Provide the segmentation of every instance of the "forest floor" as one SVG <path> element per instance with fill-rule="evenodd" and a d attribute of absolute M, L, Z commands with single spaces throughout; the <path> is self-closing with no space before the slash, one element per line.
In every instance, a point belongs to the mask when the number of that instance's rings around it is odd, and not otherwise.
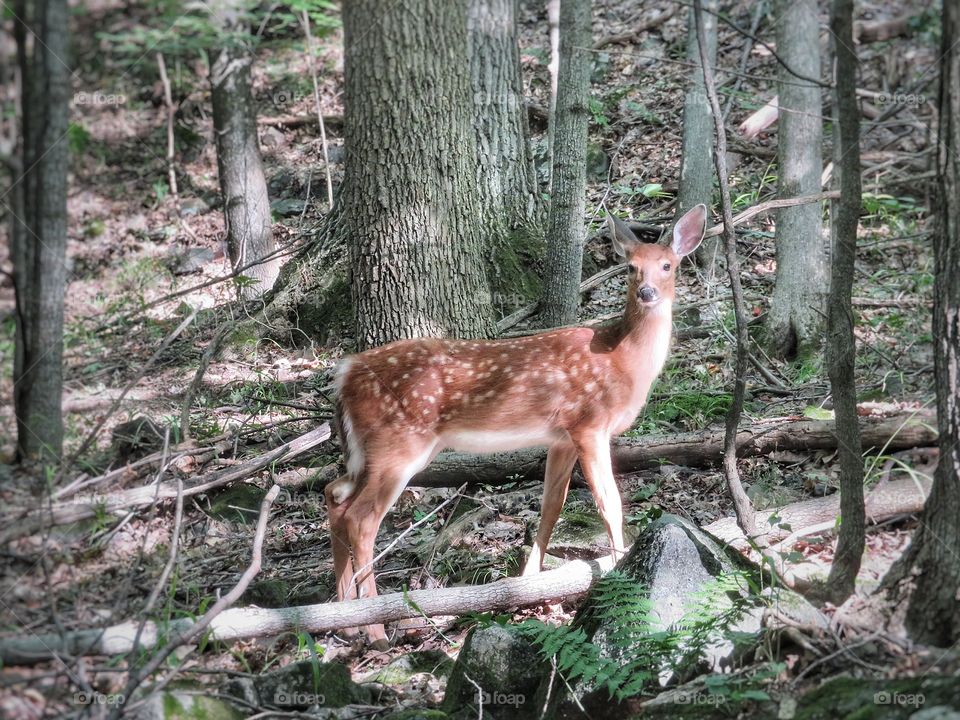
<path fill-rule="evenodd" d="M 104 1 L 76 9 L 76 101 L 72 112 L 65 393 L 68 456 L 87 445 L 65 475 L 96 477 L 131 457 L 115 430 L 134 418 L 147 417 L 176 443 L 184 397 L 190 392 L 190 435 L 200 445 L 229 432 L 237 435 L 236 457 L 247 457 L 313 427 L 331 412 L 324 390 L 345 344 L 321 345 L 304 336 L 294 347 L 232 335 L 194 388 L 193 377 L 218 327 L 243 312 L 227 275 L 205 65 L 195 50 L 166 51 L 178 110 L 176 140 L 178 197 L 167 184 L 165 112 L 151 40 L 141 29 L 158 23 L 146 6 Z M 865 195 L 854 287 L 859 397 L 891 411 L 930 408 L 934 403 L 930 317 L 933 280 L 931 205 L 935 144 L 931 138 L 938 70 L 938 23 L 926 3 L 858 4 L 861 21 L 913 15 L 910 36 L 860 44 Z M 650 30 L 595 51 L 591 105 L 588 263 L 598 269 L 613 264 L 602 233 L 601 203 L 637 220 L 663 224 L 671 218 L 679 171 L 683 98 L 691 71 L 685 58 L 685 10 Z M 0 609 L 3 636 L 100 626 L 138 617 L 168 558 L 174 503 L 163 502 L 119 518 L 106 515 L 29 535 L 3 549 Z M 167 618 L 188 615 L 234 585 L 247 564 L 259 500 L 273 479 L 297 484 L 274 507 L 261 574 L 240 604 L 284 606 L 328 601 L 334 597 L 324 498 L 296 467 L 267 469 L 241 485 L 187 501 L 175 576 L 161 603 Z M 279 242 L 294 246 L 315 230 L 326 210 L 326 182 L 308 65 L 297 25 L 278 15 L 265 25 L 254 73 L 262 143 Z M 732 399 L 733 321 L 724 277 L 690 264 L 680 270 L 677 328 L 705 327 L 707 336 L 679 342 L 630 436 L 699 430 L 721 423 Z M 436 543 L 451 515 L 443 510 L 402 538 L 379 566 L 381 591 L 482 582 L 516 573 L 538 516 L 540 486 L 527 483 L 504 489 L 470 488 L 468 498 L 496 508 L 496 519 L 439 548 Z M 628 516 L 638 522 L 662 510 L 705 524 L 732 513 L 720 470 L 665 466 L 618 476 Z M 794 364 L 766 356 L 757 343 L 744 420 L 829 416 L 829 387 L 821 357 Z M 764 509 L 836 491 L 837 469 L 834 451 L 776 453 L 740 463 L 753 503 Z M 768 49 L 721 23 L 718 62 L 721 86 L 732 130 L 775 94 L 776 63 Z M 56 664 L 0 670 L 0 716 L 28 718 L 75 710 Z M 327 659 L 340 656 L 358 678 L 415 649 L 436 649 L 455 656 L 469 625 L 418 624 L 399 633 L 389 653 L 358 652 L 333 637 L 318 638 Z M 200 681 L 210 669 L 253 674 L 310 656 L 310 643 L 293 634 L 266 641 L 238 642 L 221 653 L 196 654 L 180 669 Z M 731 183 L 735 212 L 776 196 L 775 125 L 751 141 L 732 136 Z M 745 225 L 737 237 L 746 297 L 759 334 L 774 279 L 773 216 L 766 214 Z M 319 96 L 327 127 L 334 191 L 342 175 L 342 29 L 319 32 Z M 523 72 L 530 104 L 547 105 L 549 45 L 543 3 L 522 2 L 520 14 Z M 907 544 L 916 519 L 909 515 L 869 529 L 860 593 L 868 593 Z M 458 490 L 410 488 L 390 513 L 377 540 L 381 549 Z M 595 2 L 594 40 L 623 33 L 661 11 L 624 0 Z M 885 477 L 930 475 L 929 456 L 870 449 L 867 484 Z M 0 398 L 12 398 L 13 293 L 8 274 L 0 282 Z M 580 316 L 588 321 L 621 308 L 624 279 L 618 275 L 585 296 Z M 7 520 L 38 504 L 16 471 L 0 467 L 0 492 Z M 798 562 L 829 563 L 833 534 L 828 530 L 797 542 Z M 572 526 L 597 517 L 583 483 L 573 489 L 563 517 Z M 401 689 L 398 697 L 428 705 L 442 697 L 443 681 L 431 677 L 424 687 Z M 123 674 L 103 664 L 87 669 L 96 688 L 117 693 Z M 934 659 L 904 653 L 887 667 L 891 676 L 932 667 Z M 0 416 L 0 453 L 13 455 L 15 424 L 9 403 Z M 330 475 L 339 452 L 332 441 L 311 456 L 309 466 Z M 575 602 L 517 613 L 562 621 L 577 607 Z M 206 473 L 231 460 L 171 468 L 168 478 Z M 751 26 L 754 3 L 739 2 L 728 13 L 743 27 Z M 130 485 L 123 474 L 95 491 L 106 498 Z M 769 2 L 756 35 L 773 39 Z M 545 127 L 532 124 L 541 173 Z M 904 106 L 883 122 L 870 121 L 892 101 Z M 804 681 L 813 684 L 839 666 L 826 662 Z M 198 318 L 176 337 L 170 335 L 196 309 Z M 160 447 L 147 431 L 138 441 L 148 450 Z M 174 24 L 162 35 L 165 49 L 178 30 Z"/>

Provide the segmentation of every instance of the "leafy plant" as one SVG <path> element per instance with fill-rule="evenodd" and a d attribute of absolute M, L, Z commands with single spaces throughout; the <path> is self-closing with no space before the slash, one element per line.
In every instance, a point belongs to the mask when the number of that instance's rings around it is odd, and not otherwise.
<path fill-rule="evenodd" d="M 653 613 L 647 589 L 623 574 L 612 572 L 598 581 L 591 592 L 588 608 L 572 626 L 553 626 L 534 619 L 524 621 L 519 627 L 545 658 L 552 660 L 567 684 L 580 683 L 589 690 L 606 689 L 610 697 L 620 701 L 643 692 L 654 683 L 665 667 L 681 671 L 707 647 L 723 637 L 730 636 L 732 626 L 754 600 L 752 581 L 743 573 L 736 572 L 720 577 L 695 596 L 692 606 L 674 627 L 663 631 Z M 597 634 L 588 632 L 589 627 L 599 627 L 606 650 L 596 643 Z"/>

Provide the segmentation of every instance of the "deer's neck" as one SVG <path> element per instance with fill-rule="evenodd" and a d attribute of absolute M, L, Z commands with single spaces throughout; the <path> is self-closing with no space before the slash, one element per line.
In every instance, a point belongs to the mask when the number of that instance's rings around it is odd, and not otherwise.
<path fill-rule="evenodd" d="M 637 381 L 636 390 L 645 397 L 651 384 L 661 370 L 669 351 L 672 329 L 672 301 L 664 298 L 655 307 L 646 307 L 634 302 L 628 304 L 620 326 L 620 337 L 613 352 L 620 356 L 620 366 L 629 372 Z"/>

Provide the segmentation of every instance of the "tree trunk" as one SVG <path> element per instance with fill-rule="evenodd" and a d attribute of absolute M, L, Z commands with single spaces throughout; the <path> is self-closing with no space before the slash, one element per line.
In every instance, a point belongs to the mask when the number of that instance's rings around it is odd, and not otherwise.
<path fill-rule="evenodd" d="M 700 68 L 700 57 L 694 12 L 691 7 L 688 18 L 687 61 L 692 64 L 690 70 L 692 81 L 685 96 L 683 117 L 682 158 L 676 219 L 698 204 L 712 205 L 715 175 L 713 165 L 714 125 L 704 85 L 703 74 Z M 721 237 L 705 238 L 695 255 L 708 273 L 713 273 L 718 262 L 723 262 L 723 243 Z M 715 65 L 717 49 L 717 17 L 709 11 L 717 8 L 717 0 L 705 0 L 703 18 L 708 57 L 711 65 Z"/>
<path fill-rule="evenodd" d="M 833 0 L 830 23 L 833 36 L 836 62 L 834 101 L 835 111 L 834 134 L 835 174 L 839 179 L 841 196 L 831 210 L 833 251 L 828 317 L 826 358 L 834 406 L 840 467 L 841 521 L 838 542 L 827 584 L 828 597 L 838 605 L 854 591 L 856 576 L 860 566 L 865 540 L 865 527 L 861 441 L 856 409 L 855 362 L 856 351 L 851 300 L 856 252 L 856 241 L 861 201 L 859 130 L 860 115 L 856 95 L 857 58 L 853 41 L 853 0 Z"/>
<path fill-rule="evenodd" d="M 586 157 L 591 58 L 591 0 L 560 0 L 560 62 L 553 142 L 552 191 L 547 237 L 549 242 L 544 275 L 543 306 L 541 316 L 544 328 L 575 323 L 579 302 L 579 287 L 582 271 L 582 255 L 585 233 Z"/>
<path fill-rule="evenodd" d="M 217 0 L 214 15 L 222 46 L 215 54 L 210 70 L 214 130 L 216 138 L 219 179 L 224 206 L 228 250 L 233 270 L 249 280 L 240 282 L 242 295 L 247 298 L 256 297 L 271 289 L 279 273 L 280 259 L 275 254 L 276 249 L 272 229 L 270 202 L 259 149 L 256 114 L 251 91 L 251 67 L 253 60 L 248 33 L 241 18 L 244 6 L 239 0 Z"/>
<path fill-rule="evenodd" d="M 776 280 L 766 324 L 771 349 L 779 356 L 789 359 L 806 356 L 819 350 L 828 288 L 826 249 L 822 235 L 822 211 L 820 202 L 781 209 L 777 213 L 776 238 Z M 778 143 L 779 193 L 782 198 L 818 193 L 820 189 L 822 157 L 821 93 L 819 86 L 799 79 L 779 66 L 779 120 Z M 817 79 L 820 75 L 818 8 L 815 0 L 777 0 L 777 48 L 784 61 L 801 74 Z"/>
<path fill-rule="evenodd" d="M 528 141 L 528 117 L 523 94 L 516 20 L 517 0 L 469 0 L 468 38 L 473 106 L 472 112 L 477 152 L 475 195 L 480 205 L 480 213 L 475 220 L 483 236 L 491 261 L 487 265 L 494 310 L 499 317 L 539 296 L 540 282 L 532 268 L 533 262 L 540 257 L 540 207 L 532 155 Z"/>
<path fill-rule="evenodd" d="M 375 0 L 355 0 L 344 5 L 345 57 L 345 124 L 346 170 L 342 191 L 344 231 L 350 245 L 353 297 L 358 345 L 366 348 L 404 337 L 438 336 L 487 337 L 493 331 L 485 268 L 480 206 L 476 196 L 476 147 L 473 130 L 465 0 L 440 3 L 412 0 L 386 10 Z"/>
<path fill-rule="evenodd" d="M 68 127 L 70 92 L 70 69 L 64 64 L 68 54 L 69 9 L 65 0 L 43 0 L 21 5 L 28 14 L 17 25 L 18 54 L 24 90 L 22 102 L 23 213 L 12 238 L 18 326 L 14 376 L 14 392 L 18 431 L 17 458 L 54 462 L 60 459 L 63 439 L 62 402 L 63 301 L 66 282 L 67 185 L 69 146 L 65 138 Z M 28 46 L 28 33 L 32 36 L 32 50 Z"/>
<path fill-rule="evenodd" d="M 943 647 L 952 646 L 960 639 L 960 605 L 957 601 L 960 587 L 960 443 L 960 304 L 960 168 L 957 154 L 960 150 L 960 54 L 954 44 L 960 30 L 960 8 L 956 3 L 944 2 L 942 13 L 941 85 L 939 107 L 940 129 L 940 151 L 938 155 L 940 224 L 934 237 L 935 275 L 933 328 L 935 377 L 937 394 L 940 455 L 930 496 L 910 547 L 890 573 L 898 582 L 909 575 L 915 585 L 907 609 L 905 624 L 913 640 Z"/>
<path fill-rule="evenodd" d="M 516 20 L 516 0 L 469 0 L 468 40 L 473 98 L 473 115 L 477 149 L 477 165 L 478 179 L 476 191 L 485 215 L 496 224 L 487 230 L 492 238 L 536 221 L 537 197 L 533 161 L 527 140 L 528 126 L 521 75 Z"/>

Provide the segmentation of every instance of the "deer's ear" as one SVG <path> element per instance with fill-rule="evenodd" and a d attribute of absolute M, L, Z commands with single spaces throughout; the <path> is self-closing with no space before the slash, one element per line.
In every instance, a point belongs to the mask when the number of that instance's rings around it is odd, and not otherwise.
<path fill-rule="evenodd" d="M 608 232 L 610 236 L 613 249 L 617 256 L 625 260 L 628 256 L 640 243 L 631 229 L 611 212 L 607 210 L 607 220 Z"/>
<path fill-rule="evenodd" d="M 698 204 L 685 213 L 677 222 L 674 228 L 671 248 L 676 255 L 681 258 L 693 252 L 702 242 L 706 229 L 707 209 L 704 204 Z"/>

